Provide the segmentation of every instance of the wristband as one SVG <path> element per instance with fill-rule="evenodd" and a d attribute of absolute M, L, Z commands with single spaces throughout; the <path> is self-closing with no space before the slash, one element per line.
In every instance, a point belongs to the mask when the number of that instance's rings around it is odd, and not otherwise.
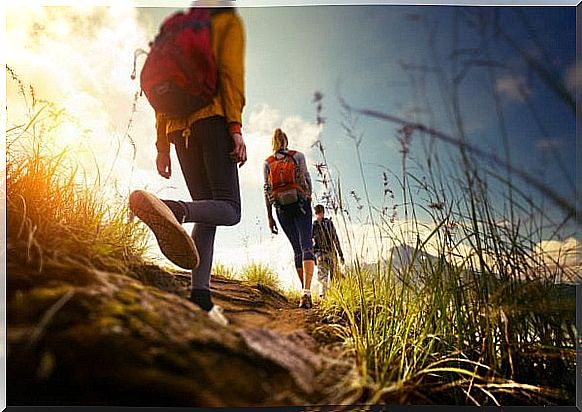
<path fill-rule="evenodd" d="M 242 134 L 241 130 L 242 126 L 240 123 L 236 122 L 231 122 L 230 124 L 229 122 L 228 129 L 229 133 L 231 136 L 238 133 L 239 134 L 243 135 Z"/>

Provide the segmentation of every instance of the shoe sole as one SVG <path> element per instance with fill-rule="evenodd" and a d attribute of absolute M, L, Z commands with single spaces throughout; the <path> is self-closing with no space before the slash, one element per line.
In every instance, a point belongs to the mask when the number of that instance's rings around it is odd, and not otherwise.
<path fill-rule="evenodd" d="M 155 236 L 161 251 L 171 262 L 184 269 L 195 269 L 199 263 L 199 256 L 193 240 L 179 223 L 169 208 L 159 199 L 147 192 L 140 190 L 136 190 L 130 194 L 129 203 L 131 211 L 151 229 Z"/>

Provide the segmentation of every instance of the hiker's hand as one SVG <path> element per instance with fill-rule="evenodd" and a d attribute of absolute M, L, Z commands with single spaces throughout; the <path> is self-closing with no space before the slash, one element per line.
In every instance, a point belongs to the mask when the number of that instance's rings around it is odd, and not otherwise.
<path fill-rule="evenodd" d="M 158 152 L 156 160 L 156 164 L 158 172 L 161 176 L 167 179 L 171 178 L 171 167 L 170 152 Z"/>
<path fill-rule="evenodd" d="M 235 133 L 232 135 L 233 143 L 233 151 L 229 154 L 232 161 L 239 164 L 239 167 L 242 167 L 246 163 L 247 159 L 247 155 L 246 146 L 243 138 L 240 133 Z"/>
<path fill-rule="evenodd" d="M 278 234 L 278 229 L 275 221 L 272 217 L 270 218 L 269 219 L 269 227 L 271 231 L 272 234 Z"/>

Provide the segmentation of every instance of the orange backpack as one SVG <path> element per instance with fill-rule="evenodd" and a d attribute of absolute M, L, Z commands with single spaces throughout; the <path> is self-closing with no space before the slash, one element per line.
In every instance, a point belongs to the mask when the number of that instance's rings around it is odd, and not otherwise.
<path fill-rule="evenodd" d="M 299 198 L 299 193 L 303 193 L 303 189 L 297 180 L 298 166 L 294 156 L 297 152 L 290 149 L 287 153 L 282 153 L 284 158 L 278 159 L 272 154 L 267 160 L 269 167 L 269 183 L 275 203 L 281 206 L 292 204 L 297 202 Z"/>

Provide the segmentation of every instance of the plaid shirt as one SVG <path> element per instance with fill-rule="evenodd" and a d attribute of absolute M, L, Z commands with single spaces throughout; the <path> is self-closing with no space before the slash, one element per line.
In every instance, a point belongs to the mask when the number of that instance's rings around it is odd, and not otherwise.
<path fill-rule="evenodd" d="M 323 218 L 321 222 L 316 219 L 313 223 L 313 228 L 314 250 L 315 253 L 325 253 L 334 255 L 338 254 L 340 258 L 343 258 L 343 253 L 335 227 L 331 219 Z"/>

